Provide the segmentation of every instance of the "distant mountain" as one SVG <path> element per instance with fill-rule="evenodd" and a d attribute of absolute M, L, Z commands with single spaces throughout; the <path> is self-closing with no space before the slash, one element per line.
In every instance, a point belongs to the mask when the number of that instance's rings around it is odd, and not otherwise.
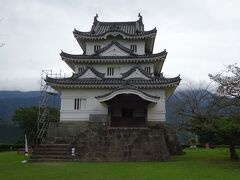
<path fill-rule="evenodd" d="M 40 91 L 31 91 L 27 92 L 13 91 L 0 91 L 0 118 L 4 120 L 5 121 L 11 122 L 12 117 L 17 108 L 23 107 L 38 106 L 41 96 Z M 59 96 L 53 96 L 55 97 L 51 97 L 49 101 L 50 106 L 59 107 L 60 103 L 60 99 Z"/>
<path fill-rule="evenodd" d="M 4 120 L 5 121 L 11 122 L 12 117 L 16 109 L 23 107 L 38 106 L 41 96 L 41 92 L 39 91 L 30 91 L 26 92 L 16 91 L 0 91 L 0 118 Z M 172 115 L 172 108 L 170 104 L 168 102 L 166 105 L 166 115 L 167 121 L 170 121 L 175 118 Z M 51 106 L 56 107 L 60 107 L 60 97 L 58 96 L 53 96 L 49 101 Z M 171 99 L 174 98 L 172 95 Z"/>
<path fill-rule="evenodd" d="M 0 125 L 0 144 L 3 143 L 16 143 L 18 140 L 22 138 L 22 133 L 20 128 L 14 125 L 11 125 L 12 121 L 12 117 L 17 108 L 23 107 L 38 106 L 41 96 L 41 92 L 39 91 L 19 92 L 21 91 L 0 91 L 0 118 L 4 120 L 5 124 Z M 174 115 L 174 108 L 170 101 L 175 101 L 176 96 L 172 96 L 166 104 L 166 118 L 168 122 L 174 122 L 176 117 Z M 52 96 L 49 101 L 50 106 L 56 107 L 60 107 L 60 99 L 59 95 L 55 96 Z"/>
<path fill-rule="evenodd" d="M 13 98 L 29 98 L 36 97 L 40 96 L 40 91 L 30 91 L 26 92 L 16 91 L 0 91 L 0 99 Z"/>

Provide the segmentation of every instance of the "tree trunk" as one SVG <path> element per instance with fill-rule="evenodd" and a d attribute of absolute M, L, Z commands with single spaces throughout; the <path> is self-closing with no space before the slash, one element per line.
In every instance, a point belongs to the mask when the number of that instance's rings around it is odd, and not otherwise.
<path fill-rule="evenodd" d="M 239 157 L 236 151 L 236 147 L 235 144 L 231 143 L 229 146 L 230 154 L 230 159 L 233 160 L 238 160 L 239 158 Z"/>

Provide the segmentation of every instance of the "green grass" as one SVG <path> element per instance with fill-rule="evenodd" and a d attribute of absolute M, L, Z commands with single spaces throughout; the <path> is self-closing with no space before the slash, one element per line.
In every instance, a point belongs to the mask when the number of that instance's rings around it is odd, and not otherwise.
<path fill-rule="evenodd" d="M 24 159 L 23 155 L 18 155 L 14 152 L 4 152 L 0 153 L 0 180 L 7 180 L 11 179 L 18 180 L 26 180 L 30 179 L 32 180 L 39 179 L 43 180 L 70 179 L 76 179 L 91 180 L 96 179 L 109 180 L 107 179 L 116 180 L 121 179 L 125 180 L 129 179 L 142 180 L 152 180 L 156 179 L 169 180 L 209 180 L 213 179 L 220 180 L 240 180 L 240 161 L 236 162 L 228 160 L 228 150 L 223 148 L 219 148 L 217 149 L 212 149 L 208 150 L 202 149 L 193 150 L 187 149 L 185 155 L 177 156 L 173 157 L 170 161 L 166 162 L 105 162 L 101 163 L 93 162 L 74 162 L 52 163 L 31 163 L 23 164 L 20 162 Z"/>

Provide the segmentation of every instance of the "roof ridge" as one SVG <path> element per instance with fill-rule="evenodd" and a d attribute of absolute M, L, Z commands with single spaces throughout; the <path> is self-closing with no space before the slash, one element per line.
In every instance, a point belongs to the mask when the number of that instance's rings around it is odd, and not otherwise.
<path fill-rule="evenodd" d="M 109 21 L 97 21 L 101 24 L 134 24 L 139 20 L 135 21 L 115 21 L 117 22 L 111 21 L 113 22 Z"/>
<path fill-rule="evenodd" d="M 141 21 L 142 23 L 142 17 L 140 13 L 138 15 L 138 19 L 135 21 L 115 21 L 117 22 L 113 21 L 99 21 L 98 19 L 98 15 L 96 12 L 96 15 L 94 17 L 94 23 L 93 21 L 94 24 L 99 23 L 104 23 L 109 24 L 107 23 L 111 24 L 118 23 L 116 24 L 127 23 L 135 23 Z"/>

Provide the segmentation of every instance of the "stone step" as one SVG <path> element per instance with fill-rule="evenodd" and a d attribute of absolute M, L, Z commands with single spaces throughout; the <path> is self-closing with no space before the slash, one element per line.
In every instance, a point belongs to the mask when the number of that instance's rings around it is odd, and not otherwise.
<path fill-rule="evenodd" d="M 36 155 L 69 155 L 70 153 L 70 151 L 49 151 L 41 150 L 43 151 L 38 150 L 36 151 L 35 151 L 31 154 Z"/>
<path fill-rule="evenodd" d="M 30 159 L 29 162 L 65 162 L 74 161 L 72 159 Z"/>
<path fill-rule="evenodd" d="M 72 146 L 69 144 L 40 144 L 40 146 L 39 144 L 37 148 L 69 148 Z"/>
<path fill-rule="evenodd" d="M 44 161 L 53 160 L 55 161 L 60 160 L 71 159 L 71 145 L 69 144 L 41 144 L 36 147 L 38 148 L 35 148 L 31 157 L 31 161 L 41 161 L 41 159 L 44 163 Z"/>
<path fill-rule="evenodd" d="M 56 142 L 52 141 L 43 141 L 40 143 L 45 144 L 54 144 Z"/>
<path fill-rule="evenodd" d="M 34 153 L 31 157 L 32 160 L 43 159 L 48 159 L 46 160 L 51 159 L 69 159 L 73 158 L 69 155 L 34 155 Z"/>
<path fill-rule="evenodd" d="M 127 127 L 125 128 L 130 127 L 144 127 L 147 125 L 143 124 L 137 124 L 123 123 L 117 123 L 113 122 L 115 123 L 111 123 L 111 127 L 118 127 L 122 128 Z"/>
<path fill-rule="evenodd" d="M 72 150 L 71 149 L 70 147 L 66 148 L 59 147 L 53 148 L 54 147 L 49 147 L 43 148 L 45 147 L 42 147 L 34 149 L 34 151 L 60 151 L 64 152 Z"/>
<path fill-rule="evenodd" d="M 42 144 L 67 144 L 66 140 L 61 140 L 57 139 L 55 140 L 45 140 L 40 143 Z"/>

